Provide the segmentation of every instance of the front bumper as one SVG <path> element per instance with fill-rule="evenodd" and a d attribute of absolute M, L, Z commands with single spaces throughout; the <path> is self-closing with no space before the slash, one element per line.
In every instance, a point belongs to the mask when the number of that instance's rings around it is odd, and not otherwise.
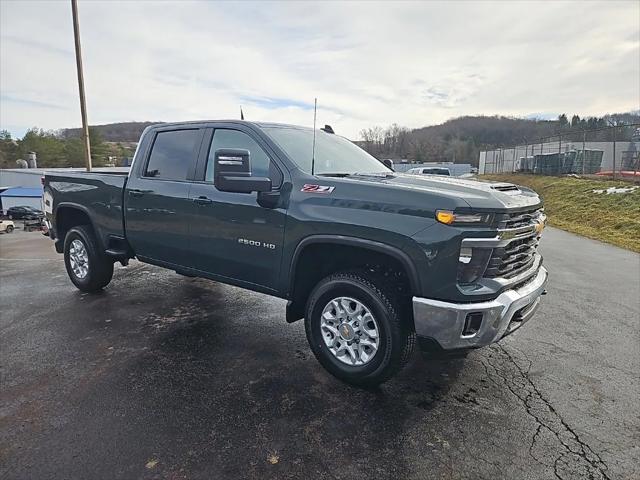
<path fill-rule="evenodd" d="M 449 351 L 482 347 L 495 342 L 514 331 L 529 320 L 538 308 L 541 298 L 544 293 L 548 277 L 547 270 L 541 266 L 533 279 L 522 287 L 505 291 L 494 300 L 480 303 L 452 303 L 416 297 L 413 298 L 413 312 L 416 333 L 421 344 L 435 346 L 438 350 Z"/>

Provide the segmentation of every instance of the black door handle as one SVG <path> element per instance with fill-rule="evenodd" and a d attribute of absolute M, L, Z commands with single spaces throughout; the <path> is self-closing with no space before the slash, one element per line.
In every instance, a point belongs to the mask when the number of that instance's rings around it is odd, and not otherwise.
<path fill-rule="evenodd" d="M 193 199 L 193 201 L 199 205 L 203 205 L 212 204 L 213 202 L 213 200 L 208 198 L 204 196 L 200 196 L 198 197 Z"/>
<path fill-rule="evenodd" d="M 131 196 L 138 197 L 139 197 L 143 196 L 145 192 L 141 190 L 137 189 L 132 189 L 128 190 L 128 192 Z"/>

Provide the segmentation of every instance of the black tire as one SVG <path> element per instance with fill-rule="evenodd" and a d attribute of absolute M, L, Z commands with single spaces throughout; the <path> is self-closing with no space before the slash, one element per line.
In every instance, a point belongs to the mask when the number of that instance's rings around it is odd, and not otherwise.
<path fill-rule="evenodd" d="M 11 225 L 8 225 L 6 228 L 6 233 L 12 233 L 14 229 L 15 228 Z"/>
<path fill-rule="evenodd" d="M 112 278 L 114 265 L 112 259 L 100 251 L 93 231 L 89 226 L 81 225 L 73 228 L 69 230 L 65 237 L 64 246 L 64 259 L 67 272 L 69 277 L 74 285 L 80 290 L 84 292 L 91 293 L 98 292 L 108 284 Z M 79 240 L 83 245 L 86 250 L 88 258 L 88 273 L 82 278 L 78 277 L 74 272 L 71 266 L 70 255 L 71 244 L 75 240 Z"/>
<path fill-rule="evenodd" d="M 415 344 L 415 333 L 412 328 L 410 318 L 402 318 L 401 312 L 406 311 L 392 292 L 394 291 L 385 279 L 367 271 L 348 271 L 331 275 L 320 281 L 313 290 L 307 303 L 305 322 L 306 335 L 313 353 L 324 368 L 337 378 L 351 384 L 364 387 L 373 387 L 385 382 L 401 370 L 410 358 Z M 325 343 L 320 329 L 321 315 L 324 308 L 332 299 L 341 296 L 350 297 L 360 302 L 370 310 L 379 326 L 379 343 L 378 350 L 371 360 L 363 365 L 348 365 L 339 360 L 329 349 Z"/>

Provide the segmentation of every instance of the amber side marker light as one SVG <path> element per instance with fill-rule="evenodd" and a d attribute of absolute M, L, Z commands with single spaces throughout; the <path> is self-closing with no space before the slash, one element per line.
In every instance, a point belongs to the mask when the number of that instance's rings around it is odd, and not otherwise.
<path fill-rule="evenodd" d="M 455 220 L 455 215 L 453 212 L 444 210 L 440 210 L 436 211 L 436 219 L 440 222 L 447 225 L 452 224 Z"/>

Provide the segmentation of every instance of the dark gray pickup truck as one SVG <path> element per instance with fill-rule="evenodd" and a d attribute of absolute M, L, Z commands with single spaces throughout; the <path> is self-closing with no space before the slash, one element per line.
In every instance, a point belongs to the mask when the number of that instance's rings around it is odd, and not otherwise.
<path fill-rule="evenodd" d="M 69 278 L 81 291 L 94 292 L 108 285 L 116 261 L 126 264 L 130 258 L 171 269 L 183 275 L 207 278 L 287 299 L 286 320 L 292 322 L 304 318 L 309 344 L 320 363 L 337 378 L 359 385 L 376 385 L 388 379 L 406 363 L 416 342 L 428 356 L 458 356 L 500 340 L 532 317 L 544 293 L 548 275 L 536 250 L 545 221 L 540 198 L 532 190 L 505 183 L 491 183 L 431 175 L 405 175 L 396 173 L 329 128 L 317 130 L 287 125 L 234 121 L 211 121 L 156 125 L 144 130 L 129 175 L 97 173 L 47 174 L 44 179 L 46 216 L 57 252 L 63 253 Z"/>

